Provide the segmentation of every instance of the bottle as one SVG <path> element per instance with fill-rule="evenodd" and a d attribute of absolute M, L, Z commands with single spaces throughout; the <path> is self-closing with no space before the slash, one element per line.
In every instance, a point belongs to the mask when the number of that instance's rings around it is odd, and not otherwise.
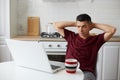
<path fill-rule="evenodd" d="M 50 34 L 52 33 L 53 23 L 48 23 L 47 28 L 47 33 Z"/>

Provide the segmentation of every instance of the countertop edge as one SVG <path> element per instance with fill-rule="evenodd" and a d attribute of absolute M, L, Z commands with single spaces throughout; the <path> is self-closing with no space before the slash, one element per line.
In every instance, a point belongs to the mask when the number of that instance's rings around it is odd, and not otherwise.
<path fill-rule="evenodd" d="M 67 41 L 63 38 L 42 38 L 39 36 L 17 36 L 13 38 L 10 39 L 20 40 L 27 41 L 60 41 L 64 42 Z M 120 38 L 113 38 L 115 37 L 111 38 L 108 42 L 120 42 Z"/>

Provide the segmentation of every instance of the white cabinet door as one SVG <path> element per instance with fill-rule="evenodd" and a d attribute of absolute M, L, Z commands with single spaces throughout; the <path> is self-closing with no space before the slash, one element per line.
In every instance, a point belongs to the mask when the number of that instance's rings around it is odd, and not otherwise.
<path fill-rule="evenodd" d="M 120 80 L 120 52 L 119 53 L 119 69 L 118 76 L 118 80 Z M 120 47 L 119 50 L 120 51 Z"/>
<path fill-rule="evenodd" d="M 101 64 L 102 66 L 103 56 L 102 58 L 103 54 L 102 56 L 103 50 L 103 48 L 101 47 L 98 53 L 97 68 L 96 72 L 97 70 L 97 80 L 102 80 L 102 67 Z"/>
<path fill-rule="evenodd" d="M 119 63 L 118 65 L 119 61 L 119 46 L 110 45 L 108 46 L 104 46 L 103 49 L 103 67 L 102 71 L 103 69 L 102 74 L 102 80 L 118 80 L 118 73 L 119 69 L 118 71 L 119 67 L 118 69 Z"/>

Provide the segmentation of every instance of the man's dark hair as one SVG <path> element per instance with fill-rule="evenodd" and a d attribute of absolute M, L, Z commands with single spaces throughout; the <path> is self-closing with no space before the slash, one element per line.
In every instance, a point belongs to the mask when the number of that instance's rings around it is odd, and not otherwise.
<path fill-rule="evenodd" d="M 81 14 L 76 17 L 76 21 L 83 21 L 92 22 L 91 19 L 91 17 L 87 14 Z"/>

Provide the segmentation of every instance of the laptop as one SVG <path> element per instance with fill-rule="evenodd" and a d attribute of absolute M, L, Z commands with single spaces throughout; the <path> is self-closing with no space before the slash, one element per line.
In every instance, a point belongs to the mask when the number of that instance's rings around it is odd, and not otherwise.
<path fill-rule="evenodd" d="M 6 42 L 9 49 L 12 55 L 14 62 L 15 60 L 16 65 L 31 69 L 45 72 L 52 73 L 58 72 L 60 70 L 65 68 L 64 64 L 63 62 L 51 61 L 49 60 L 46 52 L 45 51 L 42 43 L 37 41 L 23 41 L 11 39 L 6 39 Z"/>

